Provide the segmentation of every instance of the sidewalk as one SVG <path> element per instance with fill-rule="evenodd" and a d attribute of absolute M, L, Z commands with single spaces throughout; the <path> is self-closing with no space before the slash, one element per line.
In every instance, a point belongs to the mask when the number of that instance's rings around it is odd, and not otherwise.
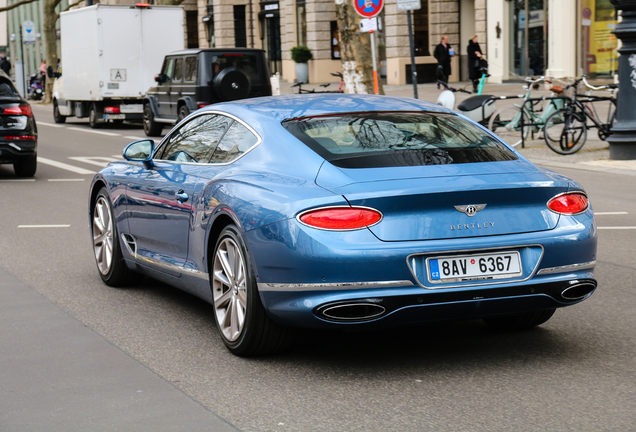
<path fill-rule="evenodd" d="M 523 156 L 540 165 L 594 171 L 599 171 L 636 176 L 636 160 L 630 161 L 614 161 L 609 159 L 609 143 L 599 140 L 596 129 L 589 129 L 586 143 L 580 151 L 572 155 L 560 155 L 550 150 L 542 139 L 525 142 L 525 148 L 517 147 L 517 149 Z M 485 84 L 483 94 L 502 95 L 519 95 L 525 93 L 522 83 L 506 83 L 502 84 Z M 436 103 L 438 97 L 441 92 L 436 84 L 418 84 L 418 95 L 420 100 Z M 413 86 L 408 84 L 403 86 L 384 86 L 385 94 L 390 96 L 407 97 L 413 97 Z M 281 95 L 292 94 L 291 83 L 281 82 Z M 544 90 L 542 85 L 540 90 L 533 91 L 533 97 L 549 96 L 551 92 Z M 471 91 L 472 85 L 468 82 L 450 84 L 456 88 L 464 88 Z M 497 108 L 518 103 L 518 99 L 507 101 L 497 101 Z M 457 92 L 456 96 L 458 104 L 465 99 L 472 96 Z M 319 83 L 303 86 L 308 89 L 316 88 L 320 91 Z M 339 83 L 334 82 L 330 87 L 337 90 Z"/>

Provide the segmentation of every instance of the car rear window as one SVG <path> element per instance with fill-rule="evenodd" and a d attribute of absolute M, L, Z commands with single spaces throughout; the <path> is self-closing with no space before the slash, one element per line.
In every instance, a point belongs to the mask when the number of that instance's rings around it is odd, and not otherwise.
<path fill-rule="evenodd" d="M 258 72 L 259 70 L 258 59 L 255 54 L 241 53 L 229 53 L 227 54 L 215 55 L 211 57 L 212 63 L 212 78 L 216 77 L 216 75 L 226 68 L 233 67 L 242 71 L 249 78 L 251 85 L 263 85 L 262 79 Z"/>
<path fill-rule="evenodd" d="M 518 157 L 510 150 L 470 123 L 452 114 L 419 112 L 374 112 L 370 113 L 353 113 L 286 120 L 281 124 L 293 135 L 332 164 L 342 168 L 366 168 L 455 164 L 514 160 Z"/>

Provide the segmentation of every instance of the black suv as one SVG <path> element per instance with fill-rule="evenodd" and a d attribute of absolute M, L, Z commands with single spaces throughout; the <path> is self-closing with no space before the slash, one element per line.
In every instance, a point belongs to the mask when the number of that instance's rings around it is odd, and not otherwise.
<path fill-rule="evenodd" d="M 4 72 L 0 72 L 0 164 L 13 164 L 15 174 L 20 177 L 34 177 L 37 167 L 37 126 L 29 103 L 23 98 L 19 94 L 10 79 Z"/>
<path fill-rule="evenodd" d="M 165 57 L 161 73 L 155 77 L 158 86 L 149 89 L 144 103 L 143 118 L 144 130 L 147 136 L 160 136 L 164 125 L 172 125 L 184 118 L 191 112 L 214 103 L 248 98 L 272 95 L 269 73 L 264 50 L 232 48 L 230 49 L 207 49 L 187 50 L 171 53 Z"/>

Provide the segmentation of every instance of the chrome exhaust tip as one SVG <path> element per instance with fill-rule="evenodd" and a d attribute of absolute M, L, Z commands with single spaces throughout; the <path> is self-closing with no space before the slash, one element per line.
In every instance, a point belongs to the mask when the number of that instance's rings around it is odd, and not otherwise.
<path fill-rule="evenodd" d="M 324 306 L 318 310 L 318 314 L 323 318 L 333 321 L 361 321 L 368 320 L 379 317 L 386 312 L 386 308 L 380 305 L 373 303 L 365 303 L 360 302 L 356 303 L 351 303 L 330 305 Z"/>
<path fill-rule="evenodd" d="M 578 281 L 571 281 L 575 283 L 562 291 L 561 296 L 564 299 L 569 301 L 580 300 L 588 296 L 596 289 L 597 285 L 595 282 L 589 281 L 580 282 Z"/>

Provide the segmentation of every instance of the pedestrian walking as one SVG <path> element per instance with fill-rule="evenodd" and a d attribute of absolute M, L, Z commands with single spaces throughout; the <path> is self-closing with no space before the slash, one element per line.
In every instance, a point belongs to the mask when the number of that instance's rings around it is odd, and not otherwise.
<path fill-rule="evenodd" d="M 0 70 L 4 71 L 6 74 L 10 76 L 11 64 L 6 58 L 6 54 L 2 54 L 1 56 L 0 54 Z"/>
<path fill-rule="evenodd" d="M 41 75 L 41 79 L 42 87 L 45 88 L 45 82 L 47 74 L 47 66 L 46 61 L 47 60 L 43 59 L 41 64 L 39 68 Z"/>
<path fill-rule="evenodd" d="M 481 62 L 483 55 L 480 47 L 478 41 L 478 35 L 474 35 L 470 38 L 467 49 L 469 66 L 469 78 L 473 84 L 473 93 L 478 93 L 478 87 L 482 72 L 481 71 Z"/>
<path fill-rule="evenodd" d="M 440 43 L 435 48 L 434 53 L 434 57 L 438 60 L 437 72 L 436 70 L 437 79 L 444 82 L 448 82 L 448 79 L 451 73 L 451 57 L 454 56 L 454 51 L 448 42 L 448 36 L 442 36 Z M 438 88 L 440 87 L 438 83 Z"/>

